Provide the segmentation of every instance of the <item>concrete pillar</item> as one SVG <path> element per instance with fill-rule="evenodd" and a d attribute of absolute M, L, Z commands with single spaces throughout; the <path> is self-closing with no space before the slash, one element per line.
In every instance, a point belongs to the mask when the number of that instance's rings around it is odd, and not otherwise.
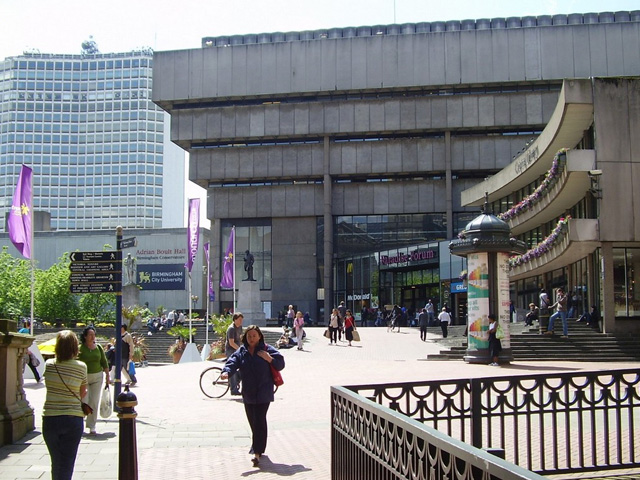
<path fill-rule="evenodd" d="M 330 138 L 325 135 L 323 146 L 324 147 L 323 154 L 323 190 L 324 208 L 323 212 L 324 230 L 323 244 L 324 249 L 323 268 L 324 298 L 324 318 L 317 321 L 320 322 L 328 322 L 333 306 L 333 256 L 334 252 L 333 237 L 333 221 L 332 198 L 332 179 L 330 171 Z"/>
<path fill-rule="evenodd" d="M 609 333 L 615 331 L 615 305 L 613 259 L 613 243 L 609 242 L 602 242 L 601 251 L 601 264 L 599 267 L 599 272 L 601 276 L 602 299 L 603 305 L 601 325 L 603 333 Z"/>

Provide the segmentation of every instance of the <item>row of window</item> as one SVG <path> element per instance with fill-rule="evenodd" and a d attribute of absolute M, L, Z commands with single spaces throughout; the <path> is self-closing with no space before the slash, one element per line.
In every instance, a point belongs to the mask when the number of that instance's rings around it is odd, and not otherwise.
<path fill-rule="evenodd" d="M 139 229 L 162 228 L 162 219 L 145 218 L 138 216 L 132 217 L 97 219 L 78 220 L 74 219 L 52 219 L 51 223 L 53 230 L 61 231 L 66 230 L 114 230 L 117 226 L 121 226 L 125 229 Z"/>
<path fill-rule="evenodd" d="M 55 101 L 91 101 L 129 99 L 148 98 L 151 90 L 141 90 L 137 84 L 131 86 L 131 90 L 126 85 L 127 90 L 113 91 L 108 91 L 92 89 L 86 93 L 63 93 L 51 91 L 43 92 L 36 92 L 31 88 L 27 91 L 21 91 L 19 92 L 14 90 L 6 92 L 0 96 L 1 101 L 22 100 Z M 53 90 L 52 88 L 47 90 Z M 146 87 L 146 85 L 141 86 Z"/>
<path fill-rule="evenodd" d="M 104 218 L 117 217 L 128 218 L 126 217 L 157 218 L 162 218 L 162 212 L 160 209 L 133 207 L 135 208 L 118 208 L 111 207 L 107 208 L 88 208 L 84 209 L 78 208 L 74 208 L 68 209 L 62 208 L 55 211 L 55 218 L 57 221 L 68 218 L 91 218 L 100 217 Z"/>
<path fill-rule="evenodd" d="M 58 70 L 76 71 L 87 70 L 122 69 L 145 67 L 152 67 L 152 58 L 135 58 L 123 59 L 95 60 L 79 59 L 75 61 L 44 60 L 40 59 L 27 60 L 23 58 L 19 59 L 14 58 L 8 63 L 5 68 L 16 69 Z"/>
<path fill-rule="evenodd" d="M 131 144 L 112 144 L 106 143 L 104 144 L 91 145 L 93 144 L 79 146 L 75 145 L 23 144 L 4 144 L 0 145 L 0 154 L 78 154 L 82 155 L 86 154 L 117 153 L 144 153 L 142 152 L 161 154 L 163 153 L 163 144 L 145 144 L 141 143 Z"/>
<path fill-rule="evenodd" d="M 121 101 L 105 102 L 102 101 L 93 103 L 58 103 L 36 102 L 9 102 L 1 105 L 2 112 L 13 111 L 20 111 L 27 112 L 31 111 L 38 112 L 83 112 L 81 113 L 94 112 L 128 110 L 142 110 L 140 109 L 154 110 L 154 105 L 149 101 Z"/>
<path fill-rule="evenodd" d="M 105 208 L 123 207 L 136 208 L 144 207 L 156 211 L 161 211 L 162 207 L 162 198 L 159 196 L 153 197 L 135 196 L 131 192 L 129 197 L 125 198 L 119 197 L 122 194 L 118 188 L 105 189 L 86 189 L 88 196 L 92 195 L 96 190 L 102 191 L 103 198 L 86 198 L 79 194 L 78 197 L 58 198 L 59 197 L 48 198 L 44 196 L 39 196 L 34 198 L 34 203 L 37 209 L 47 210 L 53 208 L 70 208 L 77 209 L 84 212 L 93 208 L 92 213 L 98 216 L 101 215 L 100 211 Z M 113 196 L 112 198 L 103 192 L 110 191 Z"/>
<path fill-rule="evenodd" d="M 139 142 L 163 143 L 165 137 L 161 134 L 145 133 L 138 130 L 127 133 L 89 133 L 82 135 L 74 134 L 66 135 L 62 134 L 36 133 L 9 133 L 1 136 L 0 143 L 36 143 L 68 145 L 70 147 L 75 146 L 76 150 L 81 144 L 92 144 L 130 142 L 135 142 L 136 146 Z"/>
<path fill-rule="evenodd" d="M 68 81 L 79 82 L 135 78 L 151 78 L 152 74 L 152 69 L 117 69 L 119 70 L 85 71 L 81 72 L 59 71 L 16 70 L 5 72 L 3 81 L 16 80 Z"/>
<path fill-rule="evenodd" d="M 164 119 L 164 114 L 155 107 L 149 110 L 143 110 L 121 111 L 93 113 L 56 113 L 7 110 L 0 114 L 0 123 L 17 122 L 37 122 L 72 123 L 91 124 L 95 122 L 99 124 L 105 122 L 111 130 L 124 129 L 148 129 L 150 125 L 154 126 L 156 131 L 162 131 Z M 140 121 L 140 123 L 125 124 L 121 127 L 118 121 Z"/>

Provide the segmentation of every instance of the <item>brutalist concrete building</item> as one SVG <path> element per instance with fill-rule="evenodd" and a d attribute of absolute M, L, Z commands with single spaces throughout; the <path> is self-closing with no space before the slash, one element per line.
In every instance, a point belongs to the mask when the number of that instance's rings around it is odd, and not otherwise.
<path fill-rule="evenodd" d="M 153 100 L 172 115 L 172 140 L 190 153 L 189 179 L 208 189 L 208 216 L 212 221 L 212 268 L 217 279 L 231 229 L 235 225 L 237 260 L 250 249 L 265 309 L 273 315 L 290 303 L 324 322 L 330 308 L 343 299 L 354 310 L 398 303 L 410 309 L 422 308 L 428 299 L 452 305 L 459 316 L 464 316 L 464 288 L 457 288 L 465 273 L 443 247 L 477 215 L 484 196 L 478 184 L 515 164 L 537 167 L 507 190 L 491 185 L 487 192 L 496 214 L 508 211 L 541 186 L 556 154 L 532 149 L 555 116 L 566 79 L 630 77 L 640 75 L 640 11 L 441 22 L 205 38 L 200 49 L 155 53 Z M 598 264 L 598 241 L 583 255 L 584 271 L 570 273 L 574 258 L 520 274 L 523 284 L 512 283 L 512 299 L 522 308 L 541 286 L 580 287 L 581 303 L 604 302 Z M 596 218 L 603 213 L 605 192 L 591 184 L 553 218 L 530 222 L 516 234 L 533 248 L 556 230 L 555 224 L 568 213 Z M 591 119 L 560 148 L 596 150 L 590 170 L 599 170 L 594 121 L 599 102 L 589 101 L 593 108 L 581 111 Z M 223 289 L 216 297 L 219 308 L 231 305 L 232 291 Z M 637 144 L 624 158 L 632 163 L 637 160 Z M 243 280 L 242 261 L 236 264 L 236 280 Z M 629 121 L 637 119 L 632 98 Z M 638 91 L 629 87 L 627 94 L 633 97 Z"/>

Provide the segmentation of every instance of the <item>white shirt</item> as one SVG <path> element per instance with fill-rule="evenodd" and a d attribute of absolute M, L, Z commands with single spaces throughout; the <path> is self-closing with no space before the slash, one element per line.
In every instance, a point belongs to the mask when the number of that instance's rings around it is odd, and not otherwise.
<path fill-rule="evenodd" d="M 441 322 L 445 322 L 449 323 L 451 319 L 451 318 L 448 312 L 444 311 L 443 311 L 439 314 L 438 318 L 440 321 Z"/>

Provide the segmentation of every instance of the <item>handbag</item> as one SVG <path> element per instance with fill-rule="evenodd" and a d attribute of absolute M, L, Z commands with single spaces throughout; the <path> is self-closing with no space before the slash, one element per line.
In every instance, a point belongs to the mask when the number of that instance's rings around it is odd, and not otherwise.
<path fill-rule="evenodd" d="M 83 412 L 84 416 L 85 416 L 89 415 L 93 413 L 93 409 L 91 406 L 84 402 L 82 402 L 81 398 L 74 392 L 70 389 L 64 380 L 64 379 L 60 374 L 57 365 L 53 364 L 59 377 L 62 381 L 65 386 L 81 403 L 81 408 Z"/>
<path fill-rule="evenodd" d="M 113 411 L 113 407 L 110 394 L 109 385 L 107 384 L 102 392 L 100 404 L 100 416 L 103 418 L 109 418 Z"/>
<path fill-rule="evenodd" d="M 331 335 L 328 329 L 326 329 L 323 334 L 323 336 L 329 339 L 330 337 L 331 339 Z"/>
<path fill-rule="evenodd" d="M 272 378 L 275 386 L 278 387 L 284 384 L 284 381 L 282 377 L 281 372 L 276 369 L 271 362 L 269 365 L 271 372 Z M 265 343 L 265 350 L 267 350 L 267 347 Z"/>
<path fill-rule="evenodd" d="M 353 341 L 361 341 L 360 336 L 358 331 L 354 329 L 352 333 L 353 339 Z"/>

